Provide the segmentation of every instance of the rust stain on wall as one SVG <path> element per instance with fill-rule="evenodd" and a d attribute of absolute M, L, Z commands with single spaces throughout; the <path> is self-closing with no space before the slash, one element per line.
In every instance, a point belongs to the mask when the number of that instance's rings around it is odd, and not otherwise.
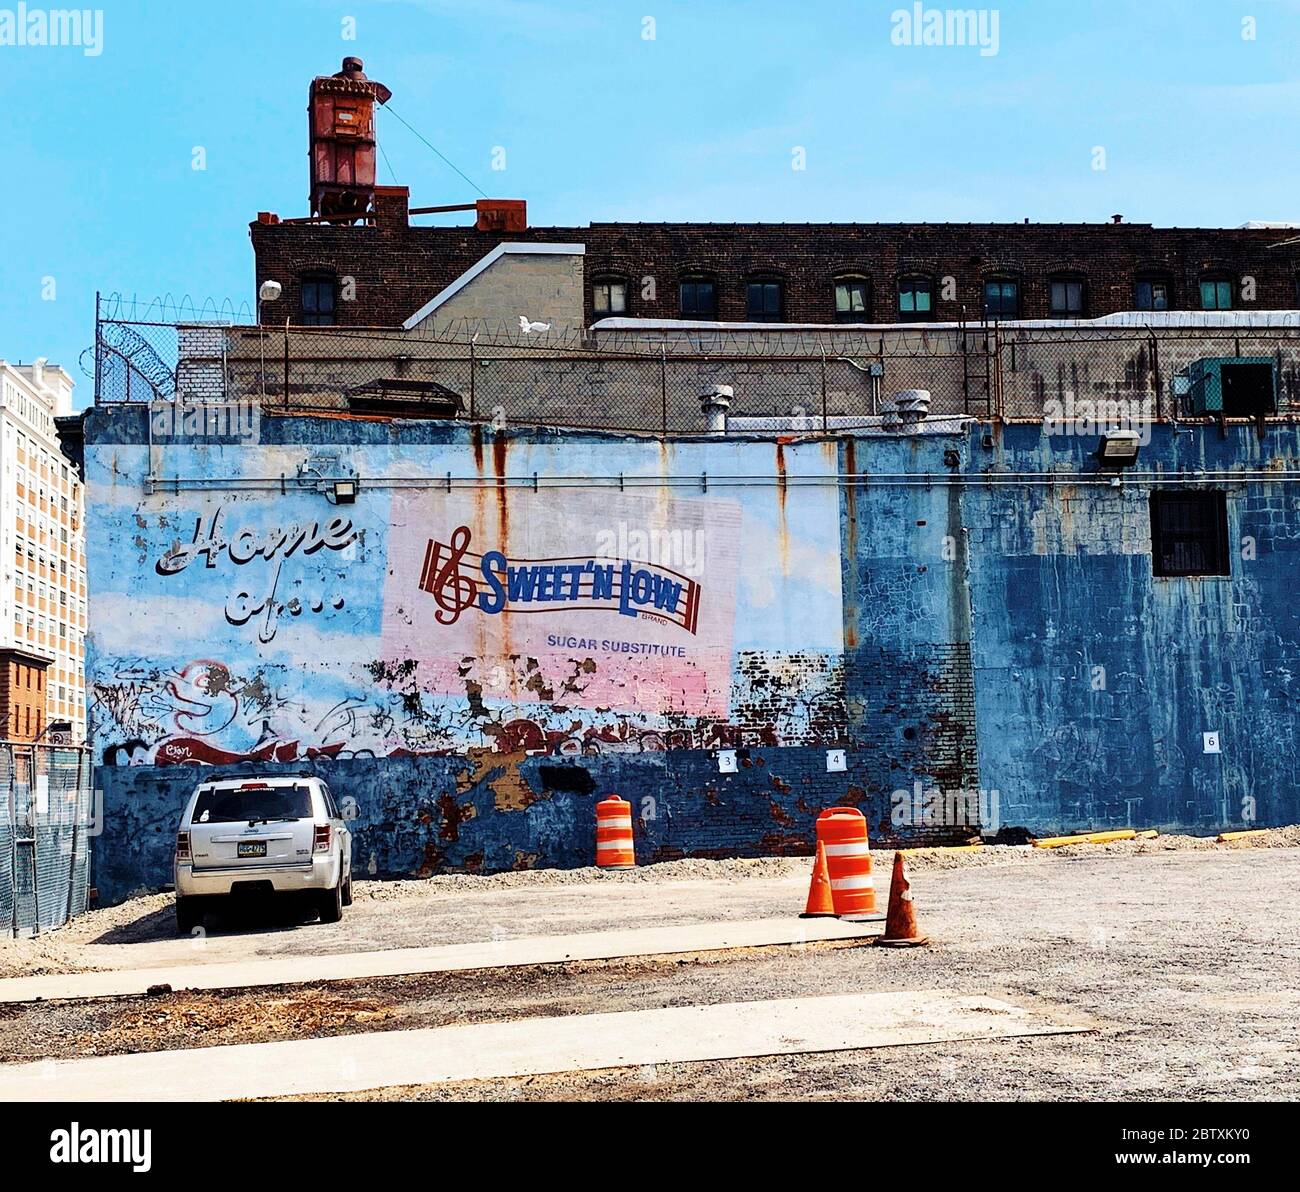
<path fill-rule="evenodd" d="M 784 445 L 778 441 L 775 448 L 775 463 L 778 481 L 777 486 L 778 524 L 777 528 L 779 560 L 782 574 L 786 576 L 790 575 L 790 561 L 787 513 L 788 481 Z"/>
<path fill-rule="evenodd" d="M 496 481 L 497 521 L 497 532 L 500 551 L 509 556 L 510 521 L 507 486 L 509 450 L 506 431 L 500 431 L 494 436 L 492 446 L 493 470 Z M 501 636 L 500 651 L 501 655 L 508 658 L 513 657 L 511 638 L 511 618 L 508 606 L 499 616 Z M 517 695 L 518 689 L 514 668 L 510 668 L 508 676 L 510 695 Z"/>
<path fill-rule="evenodd" d="M 858 556 L 857 514 L 856 507 L 857 499 L 856 478 L 857 474 L 855 442 L 851 437 L 844 440 L 844 469 L 846 476 L 843 482 L 845 517 L 844 537 L 845 541 L 845 557 L 856 560 Z M 844 596 L 845 603 L 843 625 L 845 648 L 851 651 L 858 647 L 856 595 L 854 584 L 847 584 Z"/>

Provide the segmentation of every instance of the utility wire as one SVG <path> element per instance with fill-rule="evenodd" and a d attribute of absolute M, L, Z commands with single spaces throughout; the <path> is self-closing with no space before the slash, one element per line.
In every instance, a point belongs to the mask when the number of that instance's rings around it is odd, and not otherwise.
<path fill-rule="evenodd" d="M 382 142 L 377 141 L 378 148 L 390 175 L 393 185 L 398 185 L 398 180 Z"/>
<path fill-rule="evenodd" d="M 440 159 L 484 198 L 488 197 L 485 191 L 439 150 L 388 104 L 383 109 L 388 111 L 402 124 L 406 127 Z"/>

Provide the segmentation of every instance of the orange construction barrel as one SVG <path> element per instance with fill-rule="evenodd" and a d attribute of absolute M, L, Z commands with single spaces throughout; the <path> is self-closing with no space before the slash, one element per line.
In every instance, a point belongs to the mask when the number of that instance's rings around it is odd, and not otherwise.
<path fill-rule="evenodd" d="M 855 808 L 836 807 L 823 810 L 817 821 L 817 841 L 824 846 L 829 873 L 834 912 L 839 916 L 875 914 L 876 908 L 867 826 L 865 816 Z"/>
<path fill-rule="evenodd" d="M 617 796 L 610 796 L 596 804 L 597 825 L 596 830 L 596 864 L 602 868 L 622 869 L 635 867 L 631 803 Z"/>

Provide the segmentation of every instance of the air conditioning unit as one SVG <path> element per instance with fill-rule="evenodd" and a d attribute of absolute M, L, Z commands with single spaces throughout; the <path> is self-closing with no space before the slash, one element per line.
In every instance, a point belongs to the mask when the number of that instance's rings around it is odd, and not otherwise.
<path fill-rule="evenodd" d="M 1277 380 L 1275 360 L 1270 356 L 1207 357 L 1193 362 L 1187 368 L 1186 398 L 1190 414 L 1237 418 L 1249 418 L 1277 412 Z"/>

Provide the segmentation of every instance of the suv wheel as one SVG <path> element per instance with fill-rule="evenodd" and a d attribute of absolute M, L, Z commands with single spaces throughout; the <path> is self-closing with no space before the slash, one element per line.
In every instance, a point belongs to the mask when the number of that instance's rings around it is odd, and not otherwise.
<path fill-rule="evenodd" d="M 341 893 L 341 904 L 344 906 L 349 906 L 353 904 L 352 878 L 349 872 L 343 882 Z"/>
<path fill-rule="evenodd" d="M 184 897 L 177 895 L 175 903 L 176 928 L 179 935 L 190 935 L 196 927 L 202 926 L 203 914 L 201 906 L 195 897 Z"/>
<path fill-rule="evenodd" d="M 341 921 L 343 904 L 342 897 L 343 881 L 341 877 L 337 885 L 330 890 L 322 892 L 319 908 L 319 915 L 321 923 L 335 923 Z"/>

